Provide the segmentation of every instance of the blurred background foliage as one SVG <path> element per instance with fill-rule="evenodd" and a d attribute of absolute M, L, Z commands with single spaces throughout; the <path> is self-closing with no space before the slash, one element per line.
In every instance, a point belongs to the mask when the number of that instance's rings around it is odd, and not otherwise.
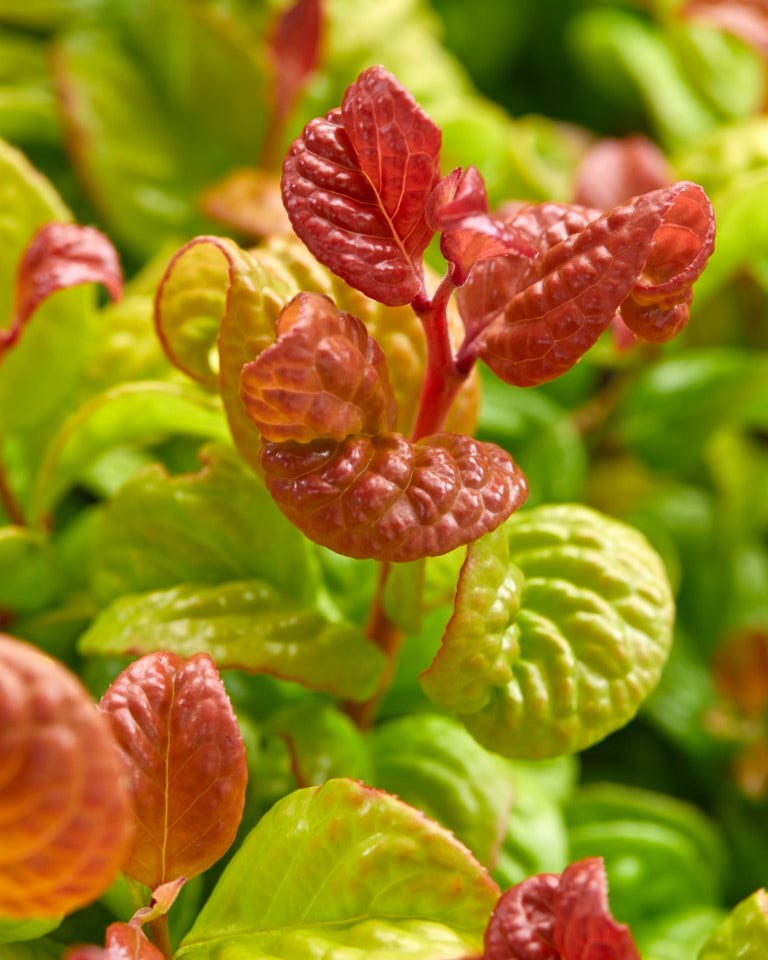
<path fill-rule="evenodd" d="M 347 84 L 371 63 L 383 63 L 407 87 L 444 130 L 444 170 L 474 163 L 486 177 L 492 201 L 574 201 L 589 153 L 601 140 L 640 135 L 656 146 L 671 179 L 694 179 L 710 193 L 718 220 L 717 250 L 695 293 L 691 322 L 681 337 L 665 347 L 620 343 L 610 333 L 563 379 L 529 391 L 486 382 L 478 435 L 508 447 L 531 480 L 531 503 L 580 500 L 640 527 L 663 557 L 678 598 L 677 643 L 661 684 L 636 721 L 581 757 L 581 786 L 552 786 L 547 773 L 510 765 L 503 776 L 456 731 L 456 754 L 467 762 L 450 776 L 522 782 L 498 864 L 499 878 L 512 882 L 534 869 L 560 869 L 565 856 L 605 855 L 618 917 L 638 923 L 644 943 L 658 960 L 687 956 L 724 907 L 766 882 L 768 831 L 768 117 L 765 111 L 768 14 L 746 0 L 483 0 L 470 6 L 463 0 L 326 0 L 320 63 L 284 124 L 276 120 L 268 39 L 284 2 L 260 0 L 0 0 L 0 134 L 50 180 L 78 221 L 98 224 L 118 245 L 131 280 L 124 303 L 98 313 L 104 338 L 73 369 L 69 410 L 111 384 L 151 379 L 175 384 L 151 331 L 151 291 L 172 250 L 199 232 L 223 232 L 249 243 L 283 227 L 274 183 L 283 150 L 307 120 L 337 105 Z M 6 623 L 75 662 L 74 639 L 97 607 L 82 561 L 95 537 L 88 520 L 137 471 L 158 460 L 172 473 L 190 467 L 201 438 L 217 437 L 204 410 L 176 396 L 189 425 L 183 437 L 149 407 L 118 407 L 124 442 L 107 452 L 86 432 L 58 507 L 52 544 L 16 534 L 0 540 L 0 603 Z M 53 393 L 30 423 L 12 413 L 18 375 L 12 369 L 0 393 L 6 460 L 20 487 L 35 471 L 62 415 Z M 387 706 L 392 718 L 428 707 L 410 676 L 429 661 L 444 621 L 442 598 L 407 648 Z M 394 788 L 441 815 L 437 783 L 414 783 L 407 757 L 392 749 L 384 727 L 373 757 Z M 290 787 L 289 763 L 271 726 L 263 736 L 260 775 L 263 807 Z M 288 713 L 296 693 L 261 677 L 258 697 Z M 324 577 L 353 583 L 343 561 L 324 558 Z M 247 718 L 252 702 L 233 679 L 233 697 Z M 92 664 L 86 671 L 97 694 L 108 680 Z M 439 563 L 427 571 L 427 589 L 439 595 Z M 40 383 L 57 376 L 58 352 L 48 372 L 35 360 Z M 745 12 L 754 19 L 747 35 L 732 26 Z M 15 261 L 3 265 L 3 290 L 10 289 Z M 453 742 L 437 718 L 434 742 Z M 19 165 L 2 155 L 5 183 Z M 98 337 L 90 321 L 83 339 Z"/>

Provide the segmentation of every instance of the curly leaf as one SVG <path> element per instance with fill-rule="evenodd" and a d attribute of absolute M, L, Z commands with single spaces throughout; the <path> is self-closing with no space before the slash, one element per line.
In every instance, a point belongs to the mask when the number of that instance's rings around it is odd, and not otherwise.
<path fill-rule="evenodd" d="M 762 960 L 768 950 L 768 894 L 762 889 L 740 902 L 703 947 L 697 960 Z"/>
<path fill-rule="evenodd" d="M 628 928 L 614 920 L 609 911 L 606 881 L 601 859 L 593 858 L 573 863 L 560 875 L 542 874 L 529 878 L 506 892 L 497 904 L 486 932 L 483 960 L 588 960 L 598 957 L 602 960 L 641 960 Z"/>
<path fill-rule="evenodd" d="M 285 306 L 277 322 L 277 342 L 244 367 L 241 376 L 241 393 L 248 415 L 267 441 L 293 440 L 303 444 L 321 436 L 339 441 L 354 433 L 373 434 L 393 427 L 396 416 L 395 403 L 384 353 L 361 322 L 351 314 L 339 311 L 329 299 L 318 294 L 300 293 Z"/>
<path fill-rule="evenodd" d="M 507 303 L 502 313 L 489 323 L 482 336 L 479 355 L 503 381 L 522 386 L 534 385 L 553 379 L 568 370 L 597 340 L 621 306 L 624 320 L 638 338 L 656 341 L 670 339 L 686 321 L 692 283 L 702 270 L 714 246 L 714 215 L 706 194 L 696 184 L 680 182 L 670 187 L 637 197 L 592 222 L 548 250 L 536 262 L 526 286 Z"/>
<path fill-rule="evenodd" d="M 528 491 L 525 479 L 508 454 L 500 448 L 459 434 L 434 434 L 414 443 L 397 433 L 381 433 L 374 436 L 352 436 L 343 441 L 318 440 L 308 444 L 288 443 L 264 443 L 261 456 L 267 488 L 284 514 L 312 540 L 347 556 L 402 562 L 446 553 L 494 528 L 525 500 Z"/>
<path fill-rule="evenodd" d="M 93 228 L 70 223 L 51 222 L 39 228 L 26 248 L 17 268 L 15 303 L 10 327 L 0 331 L 0 359 L 5 350 L 14 345 L 27 321 L 44 300 L 56 291 L 86 283 L 99 282 L 104 283 L 114 301 L 120 298 L 122 287 L 122 274 L 115 249 L 105 236 Z"/>
<path fill-rule="evenodd" d="M 0 916 L 13 918 L 42 917 L 67 912 L 90 902 L 112 882 L 125 859 L 131 835 L 130 797 L 121 766 L 119 751 L 111 731 L 76 678 L 62 666 L 26 643 L 0 634 L 0 831 L 4 839 L 0 853 Z"/>
<path fill-rule="evenodd" d="M 472 734 L 487 748 L 511 757 L 541 758 L 581 750 L 628 722 L 659 678 L 672 638 L 673 599 L 661 561 L 641 535 L 623 524 L 576 505 L 541 506 L 510 518 L 500 529 L 470 545 L 458 585 L 454 611 L 436 658 L 421 680 L 427 694 L 442 707 L 457 712 Z"/>
<path fill-rule="evenodd" d="M 451 834 L 393 797 L 348 780 L 332 780 L 321 787 L 302 789 L 282 799 L 257 825 L 234 856 L 175 956 L 180 960 L 202 960 L 223 949 L 235 950 L 254 960 L 305 960 L 346 954 L 375 957 L 386 960 L 407 956 L 428 960 L 447 960 L 477 953 L 485 924 L 499 891 L 472 856 Z"/>
<path fill-rule="evenodd" d="M 236 720 L 216 667 L 208 655 L 202 652 L 185 661 L 173 652 L 146 655 L 125 669 L 101 698 L 100 707 L 109 717 L 131 780 L 136 830 L 130 853 L 123 869 L 130 876 L 151 888 L 181 876 L 193 878 L 221 857 L 231 845 L 242 815 L 247 777 L 244 746 Z"/>
<path fill-rule="evenodd" d="M 295 231 L 319 261 L 356 288 L 387 305 L 409 304 L 424 289 L 421 259 L 433 232 L 425 220 L 426 200 L 439 179 L 440 132 L 407 91 L 384 67 L 376 66 L 364 71 L 345 93 L 341 108 L 310 122 L 291 147 L 283 165 L 282 188 L 285 207 Z"/>
<path fill-rule="evenodd" d="M 182 585 L 172 589 L 122 597 L 100 614 L 79 642 L 83 654 L 112 655 L 136 655 L 165 650 L 187 656 L 206 651 L 221 668 L 234 667 L 253 672 L 265 672 L 349 699 L 365 699 L 375 688 L 384 660 L 377 647 L 365 639 L 362 630 L 345 622 L 331 622 L 317 610 L 291 602 L 285 594 L 260 580 L 231 581 L 217 586 Z"/>

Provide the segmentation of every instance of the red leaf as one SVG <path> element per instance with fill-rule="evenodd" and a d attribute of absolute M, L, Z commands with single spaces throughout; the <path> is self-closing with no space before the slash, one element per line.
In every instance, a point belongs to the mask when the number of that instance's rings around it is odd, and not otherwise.
<path fill-rule="evenodd" d="M 0 634 L 0 882 L 0 915 L 16 918 L 43 917 L 74 910 L 91 902 L 112 882 L 124 862 L 132 829 L 129 791 L 123 775 L 118 748 L 107 723 L 75 676 L 54 660 L 24 642 Z"/>
<path fill-rule="evenodd" d="M 705 20 L 743 40 L 757 50 L 763 57 L 768 58 L 768 3 L 764 0 L 691 0 L 682 7 L 682 14 L 691 18 Z"/>
<path fill-rule="evenodd" d="M 283 166 L 282 186 L 283 200 L 295 231 L 319 261 L 367 296 L 391 306 L 407 304 L 423 291 L 422 255 L 433 233 L 424 216 L 427 200 L 439 178 L 440 131 L 393 76 L 381 66 L 368 68 L 346 91 L 341 108 L 309 123 L 290 149 Z"/>
<path fill-rule="evenodd" d="M 315 293 L 300 293 L 283 309 L 277 323 L 277 342 L 244 367 L 241 378 L 241 394 L 249 416 L 268 441 L 293 440 L 304 443 L 320 438 L 341 440 L 353 433 L 374 433 L 393 428 L 396 417 L 396 405 L 384 354 L 360 320 L 350 314 L 338 310 L 328 297 Z"/>
<path fill-rule="evenodd" d="M 288 116 L 307 79 L 315 69 L 319 60 L 322 25 L 321 0 L 297 0 L 279 16 L 270 44 L 270 52 L 275 74 L 274 96 L 277 116 L 282 120 Z"/>
<path fill-rule="evenodd" d="M 665 340 L 680 324 L 681 310 L 690 300 L 692 282 L 699 276 L 714 246 L 714 216 L 707 195 L 695 184 L 681 181 L 668 188 L 639 196 L 612 210 L 546 251 L 536 262 L 527 285 L 484 330 L 480 355 L 501 379 L 523 387 L 551 380 L 568 370 L 607 328 L 618 308 L 631 295 L 633 301 L 621 315 L 634 334 L 644 339 Z"/>
<path fill-rule="evenodd" d="M 173 653 L 160 653 L 147 655 L 125 669 L 105 693 L 100 706 L 109 716 L 131 778 L 137 831 L 125 872 L 150 888 L 182 876 L 190 878 L 200 873 L 222 856 L 233 841 L 242 813 L 247 775 L 244 746 L 233 711 L 213 661 L 202 652 L 185 661 Z"/>
<path fill-rule="evenodd" d="M 0 355 L 17 340 L 25 323 L 47 297 L 59 290 L 91 282 L 100 282 L 106 286 L 113 300 L 119 299 L 122 291 L 122 275 L 116 251 L 108 239 L 96 229 L 75 224 L 52 222 L 40 228 L 27 247 L 17 267 L 15 301 L 11 324 L 8 329 L 0 331 Z"/>
<path fill-rule="evenodd" d="M 507 891 L 500 899 L 491 917 L 485 936 L 485 949 L 483 960 L 641 960 L 628 927 L 616 922 L 610 914 L 607 899 L 607 888 L 602 859 L 589 858 L 570 865 L 561 875 L 543 874 L 531 877 Z"/>
<path fill-rule="evenodd" d="M 607 210 L 635 196 L 669 185 L 674 179 L 669 164 L 658 146 L 647 138 L 639 135 L 621 139 L 601 139 L 591 146 L 582 159 L 577 174 L 575 196 L 575 203 Z"/>
<path fill-rule="evenodd" d="M 266 485 L 281 510 L 308 538 L 347 556 L 400 562 L 445 553 L 495 528 L 526 500 L 527 490 L 525 479 L 507 453 L 494 445 L 456 434 L 437 434 L 413 443 L 397 433 L 382 433 L 375 436 L 352 436 L 341 442 L 317 441 L 311 444 L 265 443 L 261 456 Z"/>
<path fill-rule="evenodd" d="M 164 960 L 163 954 L 156 947 L 151 944 L 139 926 L 119 922 L 111 924 L 107 929 L 104 949 L 97 946 L 81 946 L 70 948 L 64 956 L 64 960 Z"/>

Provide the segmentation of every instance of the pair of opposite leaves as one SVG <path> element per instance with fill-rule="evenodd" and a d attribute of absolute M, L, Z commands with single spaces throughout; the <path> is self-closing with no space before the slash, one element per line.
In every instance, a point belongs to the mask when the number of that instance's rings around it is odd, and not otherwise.
<path fill-rule="evenodd" d="M 592 346 L 618 313 L 635 336 L 657 343 L 672 338 L 687 321 L 692 286 L 713 249 L 714 217 L 707 197 L 698 185 L 682 182 L 635 198 L 603 215 L 589 208 L 551 203 L 519 207 L 503 217 L 490 216 L 483 180 L 474 168 L 439 177 L 440 131 L 397 80 L 380 67 L 372 67 L 348 88 L 341 107 L 310 123 L 291 148 L 283 165 L 282 196 L 295 231 L 319 261 L 365 295 L 389 306 L 412 304 L 428 323 L 435 322 L 424 284 L 422 254 L 438 229 L 466 335 L 444 376 L 464 376 L 479 357 L 504 381 L 521 386 L 539 384 L 563 374 Z M 403 562 L 450 551 L 498 527 L 528 496 L 525 478 L 505 450 L 461 435 L 439 433 L 411 440 L 395 431 L 396 412 L 385 357 L 361 322 L 320 295 L 304 293 L 289 303 L 277 323 L 277 341 L 243 369 L 241 384 L 246 411 L 263 436 L 261 459 L 267 486 L 283 513 L 310 538 L 347 556 Z"/>

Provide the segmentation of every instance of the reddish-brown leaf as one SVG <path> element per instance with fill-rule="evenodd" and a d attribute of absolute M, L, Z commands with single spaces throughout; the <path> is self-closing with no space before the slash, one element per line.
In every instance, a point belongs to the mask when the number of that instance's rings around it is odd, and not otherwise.
<path fill-rule="evenodd" d="M 100 704 L 111 720 L 132 784 L 136 834 L 124 872 L 151 888 L 183 875 L 188 879 L 200 873 L 222 856 L 233 841 L 242 813 L 247 775 L 244 746 L 231 705 L 212 659 L 202 652 L 186 660 L 173 653 L 160 653 L 147 655 L 125 669 L 106 692 Z"/>
<path fill-rule="evenodd" d="M 248 415 L 268 441 L 294 440 L 303 444 L 319 438 L 341 440 L 353 433 L 371 434 L 393 428 L 396 417 L 396 405 L 384 354 L 359 319 L 348 313 L 339 311 L 330 299 L 318 293 L 299 293 L 282 311 L 277 324 L 277 342 L 244 367 L 241 378 L 241 393 Z"/>
<path fill-rule="evenodd" d="M 764 0 L 689 0 L 682 8 L 681 13 L 689 18 L 705 20 L 743 40 L 755 48 L 763 57 L 768 58 L 768 2 Z"/>
<path fill-rule="evenodd" d="M 575 202 L 586 206 L 607 210 L 635 196 L 661 188 L 671 183 L 674 178 L 670 167 L 664 155 L 656 144 L 644 136 L 637 135 L 621 139 L 602 139 L 595 142 L 587 151 L 581 161 L 576 177 Z"/>
<path fill-rule="evenodd" d="M 113 300 L 119 299 L 122 289 L 122 274 L 116 251 L 108 239 L 101 233 L 93 228 L 70 223 L 52 222 L 41 227 L 28 245 L 17 267 L 14 307 L 10 327 L 0 331 L 0 355 L 17 341 L 23 327 L 34 312 L 47 297 L 59 290 L 95 281 L 104 284 Z"/>
<path fill-rule="evenodd" d="M 561 875 L 542 874 L 531 877 L 507 891 L 499 900 L 486 930 L 484 960 L 641 960 L 628 927 L 616 922 L 609 912 L 606 882 L 602 859 L 589 858 L 570 865 Z"/>
<path fill-rule="evenodd" d="M 26 643 L 0 634 L 0 870 L 0 915 L 19 918 L 51 915 L 69 911 L 89 903 L 111 883 L 125 860 L 132 831 L 129 793 L 117 745 L 109 726 L 76 678 L 61 665 Z"/>
<path fill-rule="evenodd" d="M 425 218 L 426 203 L 439 178 L 440 131 L 393 76 L 378 65 L 365 71 L 346 91 L 341 108 L 309 123 L 290 149 L 284 163 L 282 181 L 283 200 L 295 231 L 319 261 L 369 297 L 391 306 L 409 303 L 423 291 L 422 255 L 433 233 Z"/>
<path fill-rule="evenodd" d="M 526 287 L 514 296 L 501 313 L 484 329 L 479 354 L 501 379 L 523 387 L 544 382 L 563 374 L 593 345 L 630 294 L 633 302 L 621 314 L 634 334 L 644 339 L 667 339 L 671 329 L 678 329 L 691 296 L 691 283 L 699 276 L 714 246 L 714 216 L 707 195 L 695 184 L 681 181 L 668 188 L 635 197 L 549 248 L 535 263 Z"/>
<path fill-rule="evenodd" d="M 275 78 L 274 94 L 276 114 L 282 120 L 288 116 L 305 83 L 318 64 L 320 51 L 322 27 L 322 14 L 320 0 L 296 0 L 278 18 L 270 44 L 270 52 Z"/>
<path fill-rule="evenodd" d="M 71 948 L 64 954 L 64 960 L 164 960 L 163 955 L 158 948 L 152 945 L 138 925 L 119 922 L 111 924 L 106 930 L 105 947 L 91 946 L 79 946 Z"/>
<path fill-rule="evenodd" d="M 499 447 L 457 434 L 436 434 L 413 443 L 397 433 L 382 433 L 375 436 L 352 436 L 341 442 L 317 441 L 311 444 L 265 443 L 261 453 L 267 487 L 283 513 L 312 540 L 347 556 L 394 561 L 407 561 L 442 554 L 469 542 L 496 527 L 524 502 L 528 492 L 525 479 L 508 454 Z"/>

